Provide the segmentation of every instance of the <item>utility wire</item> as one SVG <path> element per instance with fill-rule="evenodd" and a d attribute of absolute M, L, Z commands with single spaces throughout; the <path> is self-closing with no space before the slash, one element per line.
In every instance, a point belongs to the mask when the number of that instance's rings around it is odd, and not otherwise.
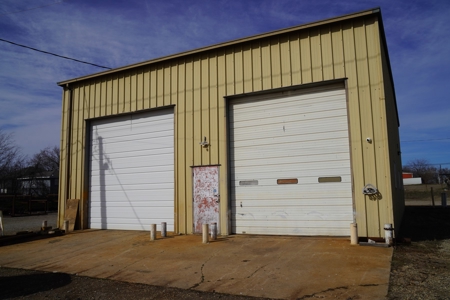
<path fill-rule="evenodd" d="M 14 14 L 27 11 L 33 10 L 49 6 L 56 4 L 60 4 L 60 3 L 68 1 L 69 0 L 63 0 L 61 1 L 52 3 L 40 6 L 27 9 L 19 11 L 6 13 L 0 14 L 0 16 L 8 15 L 10 14 Z"/>
<path fill-rule="evenodd" d="M 0 38 L 0 42 L 1 41 L 12 44 L 13 45 L 29 49 L 35 51 L 51 55 L 62 58 L 78 62 L 94 66 L 101 68 L 108 69 L 112 69 L 109 67 L 107 67 L 95 64 L 68 57 L 45 51 L 34 48 L 16 43 L 6 40 Z"/>
<path fill-rule="evenodd" d="M 432 139 L 416 140 L 405 140 L 407 141 L 402 140 L 401 142 L 414 142 L 429 141 L 435 141 L 446 140 L 450 140 L 450 138 L 442 138 L 440 139 Z"/>

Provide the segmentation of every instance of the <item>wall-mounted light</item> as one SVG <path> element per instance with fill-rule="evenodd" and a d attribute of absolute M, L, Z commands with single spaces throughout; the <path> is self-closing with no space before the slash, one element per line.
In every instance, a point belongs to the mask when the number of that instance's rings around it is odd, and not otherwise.
<path fill-rule="evenodd" d="M 199 143 L 203 148 L 207 148 L 209 145 L 209 143 L 207 141 L 206 136 L 205 136 L 203 141 Z"/>

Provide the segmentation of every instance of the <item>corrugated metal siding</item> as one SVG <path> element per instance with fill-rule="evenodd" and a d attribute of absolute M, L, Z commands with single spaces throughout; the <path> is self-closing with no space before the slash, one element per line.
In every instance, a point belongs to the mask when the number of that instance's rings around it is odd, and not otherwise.
<path fill-rule="evenodd" d="M 226 132 L 224 96 L 253 92 L 332 79 L 347 78 L 351 139 L 358 227 L 360 235 L 379 236 L 382 225 L 379 213 L 391 209 L 391 195 L 383 193 L 382 209 L 379 201 L 371 201 L 359 192 L 366 183 L 375 184 L 382 192 L 388 189 L 386 174 L 380 168 L 387 151 L 385 128 L 376 129 L 371 125 L 386 117 L 385 112 L 380 106 L 379 92 L 383 83 L 382 79 L 378 23 L 376 14 L 351 20 L 289 32 L 284 34 L 179 57 L 166 61 L 156 62 L 115 73 L 71 83 L 73 102 L 72 134 L 70 144 L 70 187 L 62 179 L 61 200 L 68 197 L 84 199 L 83 188 L 86 119 L 131 112 L 136 110 L 175 105 L 175 143 L 177 147 L 176 164 L 177 187 L 176 202 L 179 232 L 190 232 L 192 225 L 192 186 L 189 165 L 221 164 L 221 190 L 225 200 L 226 196 Z M 205 135 L 212 144 L 208 150 L 197 145 Z M 65 92 L 63 110 L 68 109 L 69 92 Z M 63 132 L 61 145 L 65 148 L 67 135 Z M 366 145 L 365 140 L 370 135 L 375 143 Z M 221 212 L 227 212 L 226 201 L 222 201 Z M 68 116 L 63 115 L 63 125 L 68 123 Z M 67 162 L 62 154 L 62 166 Z M 65 188 L 69 188 L 69 194 L 64 194 Z M 226 228 L 225 220 L 220 228 Z"/>

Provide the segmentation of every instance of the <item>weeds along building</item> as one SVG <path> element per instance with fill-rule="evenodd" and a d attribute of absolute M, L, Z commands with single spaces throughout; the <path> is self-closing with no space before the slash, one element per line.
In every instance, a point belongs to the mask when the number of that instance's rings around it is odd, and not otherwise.
<path fill-rule="evenodd" d="M 67 199 L 80 199 L 76 228 L 149 230 L 151 224 L 167 223 L 167 230 L 185 234 L 199 233 L 203 223 L 217 223 L 219 234 L 254 234 L 350 236 L 350 223 L 357 222 L 359 236 L 376 237 L 384 236 L 384 223 L 390 223 L 399 229 L 404 207 L 399 136 L 399 122 L 392 76 L 380 9 L 374 9 L 215 45 L 57 83 L 63 88 L 59 209 L 59 226 L 63 225 Z"/>

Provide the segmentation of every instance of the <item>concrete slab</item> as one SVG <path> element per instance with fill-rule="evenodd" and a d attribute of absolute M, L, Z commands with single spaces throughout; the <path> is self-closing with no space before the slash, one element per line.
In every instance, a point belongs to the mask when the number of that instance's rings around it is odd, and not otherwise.
<path fill-rule="evenodd" d="M 238 235 L 221 238 L 208 244 L 202 244 L 202 237 L 193 235 L 185 236 L 171 236 L 151 242 L 148 232 L 101 230 L 85 230 L 50 239 L 0 247 L 0 266 L 7 267 L 65 273 L 123 281 L 231 294 L 282 299 L 306 299 L 315 297 L 339 299 L 384 299 L 388 291 L 391 258 L 393 252 L 392 248 L 351 246 L 348 239 L 291 237 L 249 236 Z"/>

